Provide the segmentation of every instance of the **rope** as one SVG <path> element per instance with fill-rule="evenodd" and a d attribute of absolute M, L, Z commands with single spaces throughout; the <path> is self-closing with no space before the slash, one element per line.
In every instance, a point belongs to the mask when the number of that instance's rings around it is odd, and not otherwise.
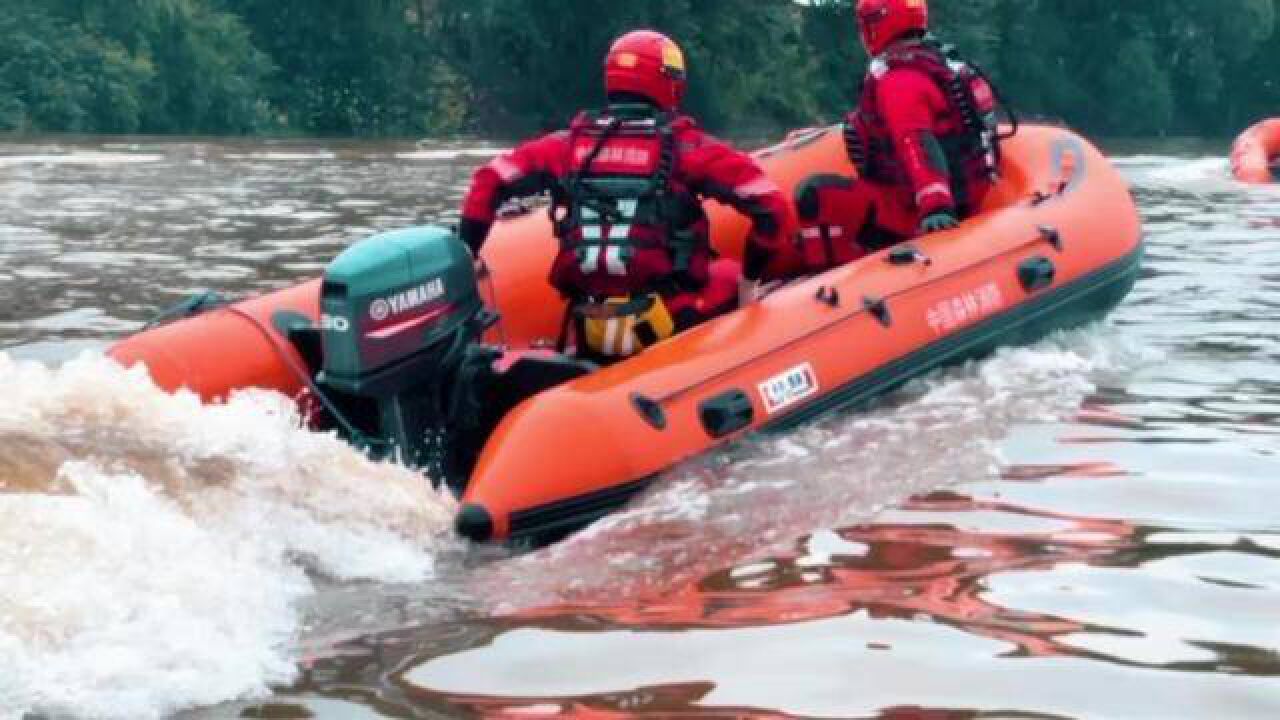
<path fill-rule="evenodd" d="M 245 320 L 262 335 L 279 358 L 309 390 L 342 428 L 357 444 L 372 448 L 376 447 L 384 451 L 390 449 L 390 444 L 380 439 L 372 439 L 366 436 L 353 425 L 314 381 L 309 372 L 298 364 L 290 353 L 282 347 L 277 336 L 273 333 L 259 320 L 236 306 L 228 306 L 224 310 Z"/>

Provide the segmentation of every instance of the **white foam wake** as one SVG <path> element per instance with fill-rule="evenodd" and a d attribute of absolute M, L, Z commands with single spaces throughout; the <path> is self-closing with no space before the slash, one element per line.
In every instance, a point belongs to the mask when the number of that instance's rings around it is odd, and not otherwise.
<path fill-rule="evenodd" d="M 447 531 L 453 506 L 418 475 L 398 467 L 371 463 L 333 436 L 306 431 L 287 397 L 247 391 L 218 406 L 202 406 L 192 394 L 162 394 L 139 369 L 126 371 L 102 357 L 85 355 L 55 370 L 0 354 L 0 717 L 31 711 L 85 717 L 154 717 L 183 708 L 254 695 L 294 677 L 302 602 L 313 590 L 311 575 L 392 583 L 430 582 L 435 555 L 456 542 Z"/>
<path fill-rule="evenodd" d="M 163 155 L 155 154 L 139 154 L 131 153 L 86 151 L 82 150 L 67 153 L 16 155 L 0 155 L 0 167 L 28 165 L 117 165 L 140 164 L 160 162 L 165 159 Z"/>
<path fill-rule="evenodd" d="M 446 161 L 464 159 L 471 159 L 478 160 L 491 158 L 505 151 L 501 148 L 479 146 L 478 147 L 434 149 L 423 147 L 413 151 L 399 152 L 395 154 L 396 158 L 402 160 L 425 160 Z"/>
<path fill-rule="evenodd" d="M 1114 158 L 1115 164 L 1131 183 L 1143 187 L 1167 188 L 1171 187 L 1195 194 L 1226 191 L 1238 187 L 1231 174 L 1230 162 L 1224 157 L 1212 157 L 1194 158 L 1154 155 Z"/>

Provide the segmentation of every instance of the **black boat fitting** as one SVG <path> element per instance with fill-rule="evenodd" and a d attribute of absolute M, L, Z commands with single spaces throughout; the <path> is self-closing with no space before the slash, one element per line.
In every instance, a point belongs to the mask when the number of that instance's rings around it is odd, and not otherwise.
<path fill-rule="evenodd" d="M 481 543 L 486 542 L 491 539 L 493 532 L 493 521 L 489 512 L 485 507 L 475 504 L 465 504 L 456 517 L 455 528 L 459 535 L 474 542 Z"/>

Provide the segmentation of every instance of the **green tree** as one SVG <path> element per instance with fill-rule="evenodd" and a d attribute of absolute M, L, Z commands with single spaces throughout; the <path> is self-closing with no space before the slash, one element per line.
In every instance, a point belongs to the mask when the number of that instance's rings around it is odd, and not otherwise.
<path fill-rule="evenodd" d="M 812 72 L 814 96 L 821 116 L 828 120 L 833 120 L 855 104 L 867 60 L 858 36 L 849 0 L 816 0 L 803 13 L 801 27 L 803 43 L 814 64 Z"/>
<path fill-rule="evenodd" d="M 684 48 L 689 69 L 687 108 L 712 128 L 769 128 L 806 122 L 818 109 L 809 88 L 817 65 L 801 31 L 804 9 L 788 0 L 757 0 L 749 4 L 727 0 L 644 0 L 623 4 L 602 0 L 562 0 L 551 10 L 541 0 L 440 0 L 434 34 L 440 38 L 449 62 L 472 88 L 474 123 L 481 129 L 517 134 L 562 125 L 574 110 L 602 104 L 602 60 L 612 40 L 630 29 L 651 28 L 668 34 Z"/>
<path fill-rule="evenodd" d="M 145 87 L 153 76 L 153 69 L 146 60 L 133 55 L 122 45 L 110 39 L 97 37 L 33 4 L 19 2 L 0 18 L 0 129 L 26 131 L 52 130 L 92 132 L 131 132 L 139 129 Z"/>
<path fill-rule="evenodd" d="M 0 18 L 0 98 L 0 127 L 7 129 L 100 132 L 185 132 L 240 133 L 261 128 L 266 117 L 260 83 L 270 66 L 266 58 L 249 45 L 247 32 L 237 17 L 216 11 L 200 0 L 126 0 L 110 4 L 80 0 L 51 0 L 43 3 L 15 0 L 9 13 Z"/>
<path fill-rule="evenodd" d="M 432 127 L 432 120 L 438 115 L 432 105 L 432 84 L 448 81 L 448 71 L 441 68 L 431 50 L 434 43 L 424 35 L 422 14 L 431 8 L 416 0 L 335 0 L 321 4 L 308 0 L 224 0 L 227 7 L 241 14 L 251 29 L 254 43 L 268 53 L 279 69 L 271 85 L 271 97 L 287 128 L 313 133 L 379 135 L 418 133 L 451 129 Z"/>
<path fill-rule="evenodd" d="M 513 136 L 563 124 L 576 109 L 602 104 L 601 60 L 611 40 L 622 32 L 646 26 L 668 33 L 685 48 L 691 78 L 686 108 L 714 130 L 736 134 L 767 132 L 833 120 L 853 105 L 866 65 L 848 0 L 632 0 L 332 0 L 11 0 L 0 20 L 0 130 L 36 131 L 241 133 L 274 130 L 296 133 L 348 135 L 446 134 L 464 128 Z M 1231 134 L 1262 116 L 1280 114 L 1280 85 L 1273 59 L 1280 55 L 1276 0 L 931 0 L 932 21 L 937 34 L 986 67 L 1009 101 L 1025 115 L 1052 117 L 1097 134 Z"/>
<path fill-rule="evenodd" d="M 270 59 L 251 44 L 248 30 L 236 15 L 216 11 L 204 3 L 175 0 L 155 20 L 155 32 L 140 43 L 155 65 L 156 77 L 149 93 L 144 125 L 151 132 L 248 133 L 268 126 L 270 119 L 265 93 L 265 82 L 273 68 Z"/>

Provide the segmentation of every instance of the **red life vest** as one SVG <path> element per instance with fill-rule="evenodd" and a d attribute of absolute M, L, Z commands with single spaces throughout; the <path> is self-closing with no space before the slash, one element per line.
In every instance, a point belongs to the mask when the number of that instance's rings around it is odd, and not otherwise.
<path fill-rule="evenodd" d="M 935 133 L 947 160 L 958 203 L 962 213 L 973 209 L 965 206 L 964 184 L 975 179 L 995 180 L 998 172 L 999 158 L 998 101 L 996 91 L 981 70 L 956 55 L 952 48 L 927 40 L 921 42 L 891 47 L 872 61 L 865 79 L 858 108 L 846 118 L 845 136 L 850 158 L 858 168 L 861 176 L 873 181 L 889 184 L 908 184 L 909 180 L 896 156 L 879 101 L 878 84 L 885 74 L 898 68 L 909 68 L 923 73 L 937 84 L 947 99 L 949 115 Z"/>
<path fill-rule="evenodd" d="M 705 286 L 711 257 L 706 218 L 695 196 L 675 175 L 677 159 L 674 134 L 681 119 L 665 114 L 640 113 L 633 115 L 580 115 L 570 126 L 568 175 L 562 181 L 552 212 L 561 247 L 552 269 L 551 281 L 567 295 L 599 298 L 614 297 L 666 289 L 674 283 L 691 289 Z"/>

